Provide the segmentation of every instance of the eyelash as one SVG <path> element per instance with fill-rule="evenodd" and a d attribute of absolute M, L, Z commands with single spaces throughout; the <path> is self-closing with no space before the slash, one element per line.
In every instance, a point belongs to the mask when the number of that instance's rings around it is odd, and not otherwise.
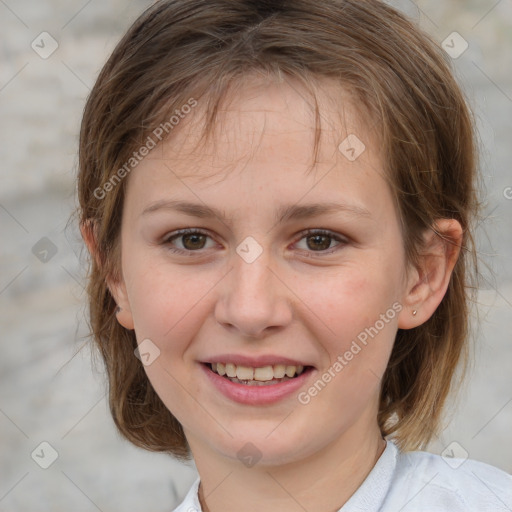
<path fill-rule="evenodd" d="M 308 251 L 308 252 L 322 256 L 332 254 L 341 248 L 339 247 L 348 244 L 347 240 L 327 230 L 317 229 L 309 229 L 300 233 L 300 237 L 297 242 L 309 236 L 325 236 L 339 242 L 339 244 L 333 248 L 320 251 Z M 196 234 L 204 235 L 211 238 L 208 232 L 198 229 L 183 229 L 177 231 L 170 236 L 164 239 L 162 243 L 163 245 L 170 246 L 168 248 L 172 253 L 191 256 L 195 253 L 199 252 L 203 249 L 195 250 L 197 251 L 178 249 L 170 245 L 173 240 L 185 235 Z"/>

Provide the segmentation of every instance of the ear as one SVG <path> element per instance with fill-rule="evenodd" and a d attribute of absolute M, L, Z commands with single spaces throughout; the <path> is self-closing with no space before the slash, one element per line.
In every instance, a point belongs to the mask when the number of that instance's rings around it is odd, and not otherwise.
<path fill-rule="evenodd" d="M 96 225 L 93 219 L 87 219 L 80 222 L 80 231 L 83 239 L 87 247 L 90 254 L 96 261 L 98 267 L 102 267 L 102 262 L 99 253 L 97 249 L 96 238 Z"/>
<path fill-rule="evenodd" d="M 116 313 L 116 317 L 119 323 L 128 330 L 133 330 L 134 326 L 133 317 L 130 308 L 125 284 L 122 276 L 119 281 L 112 278 L 106 278 L 107 286 L 118 307 L 118 311 Z M 80 223 L 80 230 L 85 243 L 92 257 L 94 257 L 98 267 L 102 268 L 105 263 L 97 247 L 97 234 L 96 225 L 93 219 L 88 219 Z"/>
<path fill-rule="evenodd" d="M 433 229 L 429 229 L 424 236 L 425 243 L 421 253 L 419 267 L 411 270 L 402 302 L 404 307 L 398 318 L 398 327 L 402 329 L 411 329 L 426 322 L 433 314 L 443 299 L 449 284 L 453 269 L 459 256 L 463 237 L 463 231 L 459 222 L 454 219 L 438 219 L 435 223 Z M 413 311 L 417 312 L 414 316 Z"/>

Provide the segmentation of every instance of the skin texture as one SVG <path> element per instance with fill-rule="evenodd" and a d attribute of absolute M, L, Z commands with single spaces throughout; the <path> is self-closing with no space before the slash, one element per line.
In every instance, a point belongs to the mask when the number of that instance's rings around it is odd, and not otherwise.
<path fill-rule="evenodd" d="M 200 104 L 161 148 L 144 159 L 129 177 L 122 222 L 121 251 L 122 280 L 108 284 L 121 310 L 116 318 L 126 329 L 134 329 L 139 343 L 148 338 L 160 349 L 160 356 L 145 369 L 157 394 L 182 424 L 201 477 L 201 502 L 206 510 L 338 510 L 363 482 L 385 447 L 377 423 L 379 389 L 398 328 L 415 328 L 432 315 L 445 293 L 458 252 L 462 229 L 455 220 L 440 219 L 436 227 L 457 244 L 443 244 L 430 230 L 425 236 L 427 247 L 421 268 L 407 268 L 399 222 L 383 172 L 377 136 L 365 127 L 348 97 L 327 82 L 319 95 L 322 117 L 321 153 L 312 174 L 306 172 L 311 160 L 315 126 L 305 95 L 287 83 L 254 82 L 242 88 L 221 113 L 215 143 L 197 149 Z M 359 333 L 371 326 L 397 302 L 403 307 L 306 406 L 297 401 L 297 392 L 273 405 L 253 406 L 232 402 L 210 384 L 199 364 L 218 354 L 270 355 L 292 357 L 316 367 L 301 390 L 306 390 L 347 350 Z M 341 212 L 277 223 L 275 213 L 278 206 L 327 202 L 356 205 L 369 211 L 368 217 Z M 221 209 L 231 220 L 197 218 L 165 208 L 143 215 L 145 209 L 160 200 L 184 200 Z M 356 134 L 367 149 L 351 163 L 337 147 L 350 134 Z M 248 235 L 254 238 L 262 249 L 260 257 L 248 264 L 235 250 Z M 254 467 L 245 467 L 236 454 L 249 441 L 262 457 Z M 208 232 L 205 239 L 168 238 L 182 228 L 196 228 Z M 315 240 L 301 233 L 306 229 L 325 229 L 346 242 L 327 237 Z M 89 248 L 94 253 L 94 240 L 84 231 Z M 188 254 L 174 254 L 171 248 L 188 249 Z"/>

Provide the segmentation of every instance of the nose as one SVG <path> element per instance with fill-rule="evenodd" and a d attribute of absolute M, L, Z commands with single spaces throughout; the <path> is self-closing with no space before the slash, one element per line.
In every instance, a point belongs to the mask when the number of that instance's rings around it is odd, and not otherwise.
<path fill-rule="evenodd" d="M 264 250 L 262 254 L 254 261 L 249 263 L 235 253 L 233 259 L 233 267 L 221 284 L 220 296 L 215 309 L 216 320 L 227 329 L 234 331 L 240 336 L 259 339 L 267 335 L 272 331 L 276 331 L 285 327 L 292 321 L 292 293 L 284 283 L 284 279 L 275 269 L 276 265 L 272 265 L 271 257 L 268 250 Z"/>

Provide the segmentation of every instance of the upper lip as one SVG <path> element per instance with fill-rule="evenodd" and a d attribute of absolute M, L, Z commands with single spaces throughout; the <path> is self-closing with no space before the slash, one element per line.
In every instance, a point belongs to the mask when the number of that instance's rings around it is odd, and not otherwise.
<path fill-rule="evenodd" d="M 281 365 L 290 366 L 313 366 L 308 363 L 277 355 L 271 355 L 251 356 L 231 354 L 226 354 L 224 355 L 213 356 L 204 360 L 203 363 L 230 363 L 239 366 L 243 366 L 255 368 L 267 366 Z"/>

